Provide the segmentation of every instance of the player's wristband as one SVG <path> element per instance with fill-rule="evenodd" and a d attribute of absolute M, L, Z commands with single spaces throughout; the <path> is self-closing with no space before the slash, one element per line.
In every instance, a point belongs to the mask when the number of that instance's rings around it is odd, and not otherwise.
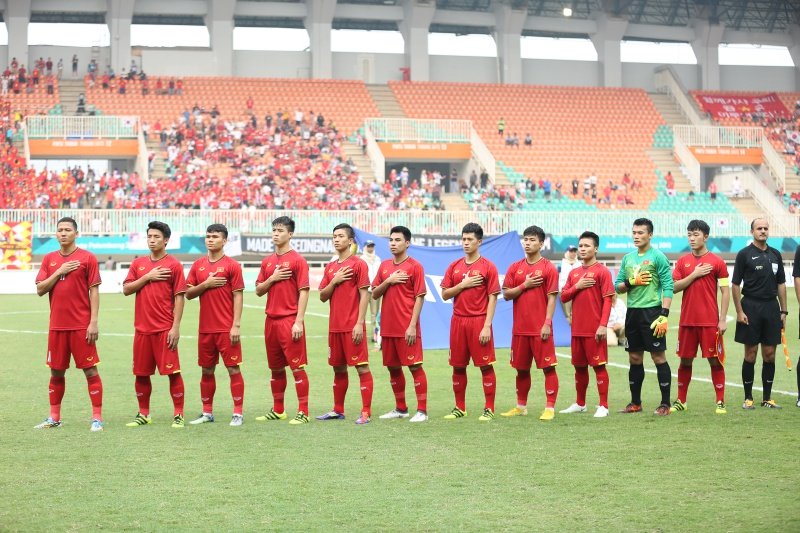
<path fill-rule="evenodd" d="M 544 324 L 550 326 L 552 326 L 552 319 L 545 319 Z"/>
<path fill-rule="evenodd" d="M 780 313 L 781 315 L 785 315 L 788 316 L 789 312 L 785 310 L 781 310 Z"/>
<path fill-rule="evenodd" d="M 625 286 L 629 289 L 631 289 L 632 285 L 628 279 L 626 277 L 623 282 Z"/>
<path fill-rule="evenodd" d="M 660 314 L 663 316 L 668 317 L 669 315 L 670 310 L 667 308 L 662 307 Z"/>

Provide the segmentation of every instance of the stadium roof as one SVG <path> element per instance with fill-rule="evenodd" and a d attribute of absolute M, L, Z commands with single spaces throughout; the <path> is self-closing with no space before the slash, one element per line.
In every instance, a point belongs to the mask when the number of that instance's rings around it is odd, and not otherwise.
<path fill-rule="evenodd" d="M 540 23 L 526 24 L 524 35 L 587 35 L 586 24 L 602 14 L 627 20 L 631 25 L 658 26 L 663 30 L 653 36 L 641 31 L 632 32 L 634 38 L 648 37 L 654 40 L 665 40 L 666 29 L 687 29 L 698 19 L 721 24 L 727 29 L 754 34 L 749 41 L 758 44 L 765 34 L 787 34 L 800 26 L 800 0 L 499 0 L 515 9 L 524 10 Z M 493 0 L 414 0 L 423 6 L 436 2 L 437 13 L 431 26 L 432 32 L 471 33 L 486 33 L 492 30 L 494 20 L 486 17 L 493 13 Z M 404 0 L 339 0 L 334 17 L 334 29 L 394 30 L 403 15 L 400 7 Z M 307 11 L 303 0 L 234 0 L 233 16 L 236 26 L 261 27 L 303 27 L 303 18 Z M 167 2 L 152 0 L 137 0 L 134 5 L 132 23 L 140 24 L 202 25 L 210 2 L 220 0 L 174 0 Z M 107 2 L 102 0 L 73 0 L 67 4 L 52 0 L 30 0 L 30 22 L 103 23 Z M 9 4 L 17 0 L 0 0 L 4 20 L 8 20 Z M 573 11 L 568 20 L 563 13 L 565 6 Z M 674 40 L 686 40 L 679 33 Z"/>

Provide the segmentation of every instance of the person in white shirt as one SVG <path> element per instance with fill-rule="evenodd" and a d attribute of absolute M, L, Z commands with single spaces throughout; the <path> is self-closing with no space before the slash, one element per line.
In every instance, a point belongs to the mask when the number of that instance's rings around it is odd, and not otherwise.
<path fill-rule="evenodd" d="M 566 284 L 569 275 L 572 270 L 580 266 L 581 262 L 577 258 L 577 247 L 574 245 L 569 245 L 560 264 L 559 271 L 559 279 L 558 283 L 559 291 L 563 289 Z M 571 316 L 572 302 L 561 302 L 562 309 L 567 320 L 571 325 Z"/>
<path fill-rule="evenodd" d="M 615 294 L 612 296 L 612 307 L 607 328 L 607 341 L 608 345 L 613 346 L 624 344 L 625 332 L 625 318 L 627 310 L 625 302 Z"/>
<path fill-rule="evenodd" d="M 377 275 L 381 264 L 381 259 L 375 252 L 375 243 L 369 239 L 365 244 L 361 258 L 368 264 L 368 276 L 371 285 Z M 380 307 L 380 299 L 372 299 L 370 296 L 369 305 L 372 325 L 377 327 L 377 314 Z"/>

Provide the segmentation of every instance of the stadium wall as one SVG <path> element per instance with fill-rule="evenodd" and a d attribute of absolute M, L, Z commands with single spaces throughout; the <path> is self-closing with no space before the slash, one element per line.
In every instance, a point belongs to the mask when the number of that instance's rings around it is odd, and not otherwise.
<path fill-rule="evenodd" d="M 148 74 L 166 76 L 211 76 L 216 74 L 213 51 L 200 48 L 142 48 L 134 50 L 142 57 L 134 56 Z M 310 52 L 248 51 L 234 51 L 233 73 L 238 77 L 307 78 L 311 63 Z M 596 86 L 601 83 L 600 66 L 598 62 L 525 59 L 523 63 L 523 83 L 530 84 L 576 86 Z M 798 92 L 795 67 L 720 66 L 721 85 L 725 90 Z M 372 77 L 366 82 L 379 83 L 401 79 L 400 69 L 406 65 L 403 54 L 382 54 L 333 52 L 333 77 L 337 79 L 363 79 L 363 62 L 365 58 L 371 63 Z M 498 83 L 497 59 L 487 57 L 430 56 L 430 80 L 435 81 Z M 92 48 L 45 46 L 31 46 L 29 56 L 32 61 L 38 57 L 64 58 L 66 78 L 71 77 L 71 59 L 73 54 L 78 54 L 80 75 L 86 74 L 86 66 L 92 57 Z M 637 87 L 652 91 L 654 64 L 622 63 L 622 82 L 625 87 Z M 699 68 L 695 65 L 673 65 L 686 89 L 700 89 Z M 7 46 L 0 46 L 0 64 L 6 65 L 9 60 Z M 99 62 L 102 69 L 107 60 L 109 51 L 106 47 L 99 50 Z"/>

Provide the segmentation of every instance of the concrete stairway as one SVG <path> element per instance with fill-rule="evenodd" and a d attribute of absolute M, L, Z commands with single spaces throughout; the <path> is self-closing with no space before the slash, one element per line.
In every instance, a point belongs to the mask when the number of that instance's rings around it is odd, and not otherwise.
<path fill-rule="evenodd" d="M 381 117 L 386 118 L 407 118 L 399 103 L 388 85 L 382 84 L 378 85 L 374 84 L 369 84 L 367 88 L 380 113 Z"/>
<path fill-rule="evenodd" d="M 62 113 L 65 115 L 75 115 L 76 113 L 78 100 L 79 95 L 85 91 L 84 83 L 83 80 L 63 79 L 59 83 L 59 90 L 60 102 L 62 109 Z"/>

